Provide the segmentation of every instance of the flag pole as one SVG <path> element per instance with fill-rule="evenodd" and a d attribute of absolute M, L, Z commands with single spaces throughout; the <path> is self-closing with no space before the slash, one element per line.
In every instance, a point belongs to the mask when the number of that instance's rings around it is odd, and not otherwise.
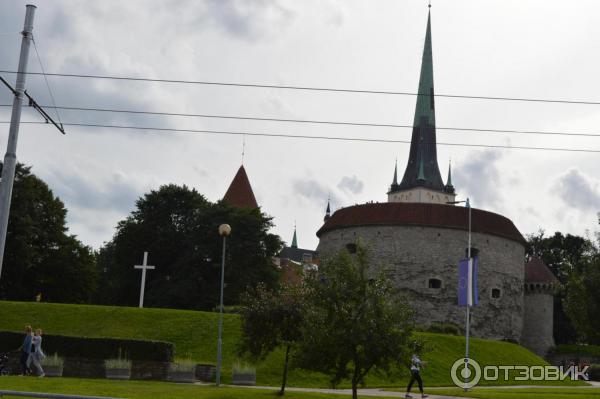
<path fill-rule="evenodd" d="M 468 209 L 468 246 L 467 250 L 468 264 L 468 283 L 470 284 L 467 292 L 471 294 L 467 299 L 466 313 L 465 352 L 465 386 L 464 391 L 469 391 L 466 385 L 468 381 L 468 371 L 467 373 L 469 362 L 469 349 L 470 327 L 470 308 L 472 301 L 473 292 L 472 290 L 473 272 L 473 268 L 471 258 L 471 208 L 469 198 L 466 198 L 466 206 Z"/>

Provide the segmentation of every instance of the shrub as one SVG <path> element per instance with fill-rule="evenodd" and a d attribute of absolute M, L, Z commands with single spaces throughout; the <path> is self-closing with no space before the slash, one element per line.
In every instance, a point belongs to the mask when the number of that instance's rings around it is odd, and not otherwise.
<path fill-rule="evenodd" d="M 454 335 L 461 335 L 461 331 L 459 327 L 454 324 L 450 323 L 432 323 L 426 330 L 427 332 L 447 334 Z"/>
<path fill-rule="evenodd" d="M 131 366 L 132 364 L 131 360 L 127 359 L 127 356 L 122 354 L 121 350 L 119 348 L 119 353 L 117 358 L 114 358 L 108 359 L 104 361 L 105 367 L 107 369 L 126 369 L 131 370 Z"/>
<path fill-rule="evenodd" d="M 64 364 L 64 358 L 60 357 L 59 357 L 57 353 L 55 353 L 51 356 L 48 356 L 43 359 L 41 363 L 42 363 L 42 366 L 60 367 L 62 368 Z"/>
<path fill-rule="evenodd" d="M 44 334 L 44 347 L 65 357 L 73 357 L 99 359 L 113 358 L 118 357 L 120 351 L 127 353 L 129 359 L 145 361 L 150 361 L 169 362 L 173 359 L 174 345 L 168 342 L 127 339 L 109 338 L 94 338 L 51 335 Z M 22 333 L 0 331 L 0 352 L 5 352 L 13 350 L 21 345 L 23 338 Z"/>
<path fill-rule="evenodd" d="M 197 363 L 190 358 L 184 358 L 182 359 L 175 359 L 175 361 L 174 362 L 170 364 L 169 369 L 170 371 L 175 372 L 195 372 L 196 364 Z"/>
<path fill-rule="evenodd" d="M 256 368 L 253 366 L 247 363 L 241 362 L 238 361 L 233 364 L 232 369 L 232 373 L 235 374 L 256 374 Z"/>

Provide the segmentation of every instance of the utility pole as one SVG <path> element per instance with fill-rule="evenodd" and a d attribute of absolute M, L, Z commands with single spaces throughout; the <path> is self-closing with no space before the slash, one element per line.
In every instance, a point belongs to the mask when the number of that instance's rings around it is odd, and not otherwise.
<path fill-rule="evenodd" d="M 27 4 L 24 26 L 22 33 L 22 39 L 16 84 L 14 92 L 14 96 L 10 127 L 6 153 L 4 159 L 0 184 L 0 277 L 1 275 L 6 239 L 13 184 L 16 167 L 16 153 L 22 105 L 25 92 L 25 83 L 30 45 L 32 40 L 32 34 L 34 17 L 36 6 Z"/>

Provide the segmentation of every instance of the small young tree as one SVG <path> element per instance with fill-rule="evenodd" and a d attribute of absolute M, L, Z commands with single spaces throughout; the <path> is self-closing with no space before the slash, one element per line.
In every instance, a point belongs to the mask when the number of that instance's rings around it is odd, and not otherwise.
<path fill-rule="evenodd" d="M 383 274 L 369 274 L 366 251 L 359 246 L 354 256 L 343 250 L 334 258 L 323 262 L 320 266 L 319 272 L 306 279 L 306 300 L 302 340 L 298 351 L 297 358 L 301 366 L 329 374 L 334 387 L 345 378 L 351 381 L 353 398 L 357 398 L 357 386 L 363 384 L 365 376 L 374 368 L 389 373 L 392 366 L 403 362 L 410 349 L 410 339 L 413 328 L 413 312 L 406 302 Z"/>
<path fill-rule="evenodd" d="M 303 303 L 301 286 L 284 285 L 276 291 L 268 289 L 264 284 L 259 284 L 256 289 L 249 291 L 242 296 L 241 317 L 242 337 L 240 347 L 240 352 L 249 354 L 254 360 L 263 359 L 275 349 L 282 346 L 285 350 L 285 356 L 281 388 L 279 394 L 284 395 L 287 380 L 288 368 L 291 352 L 301 336 L 302 314 Z"/>

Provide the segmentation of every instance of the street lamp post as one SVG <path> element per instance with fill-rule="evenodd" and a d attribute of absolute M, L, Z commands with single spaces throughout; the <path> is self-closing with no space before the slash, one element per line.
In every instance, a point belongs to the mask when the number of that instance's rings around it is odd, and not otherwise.
<path fill-rule="evenodd" d="M 465 383 L 466 385 L 469 375 L 468 369 L 469 361 L 469 350 L 470 328 L 470 307 L 468 299 L 467 302 L 466 308 L 466 312 L 465 353 L 465 374 L 464 372 Z M 468 209 L 468 245 L 467 252 L 468 264 L 469 270 L 473 270 L 472 269 L 471 262 L 471 210 L 470 201 L 468 197 L 465 201 L 457 201 L 447 202 L 447 204 L 456 204 L 465 203 L 465 205 Z M 468 281 L 468 284 L 472 284 L 472 281 Z M 466 391 L 469 389 L 465 387 L 464 390 Z M 473 273 L 471 271 L 469 273 Z"/>
<path fill-rule="evenodd" d="M 224 281 L 225 262 L 226 244 L 226 238 L 231 232 L 231 227 L 227 224 L 221 224 L 218 229 L 219 235 L 223 237 L 222 254 L 221 274 L 220 291 L 220 300 L 219 313 L 218 332 L 217 355 L 216 378 L 216 386 L 220 386 L 221 369 L 222 357 L 222 336 L 223 314 L 223 303 Z"/>

